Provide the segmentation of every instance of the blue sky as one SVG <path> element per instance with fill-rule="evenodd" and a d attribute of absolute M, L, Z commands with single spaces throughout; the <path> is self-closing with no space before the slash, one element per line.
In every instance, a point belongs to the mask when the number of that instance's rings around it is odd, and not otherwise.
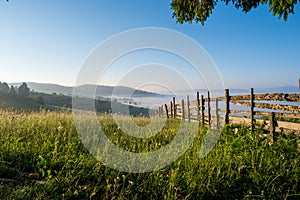
<path fill-rule="evenodd" d="M 203 26 L 199 24 L 177 24 L 170 9 L 170 1 L 152 0 L 124 0 L 120 1 L 98 0 L 45 0 L 41 1 L 27 0 L 12 0 L 8 2 L 0 0 L 0 24 L 1 28 L 0 41 L 0 81 L 11 82 L 29 81 L 67 85 L 74 85 L 76 78 L 83 63 L 93 49 L 107 38 L 126 30 L 145 27 L 160 27 L 175 30 L 187 35 L 199 43 L 209 54 L 216 64 L 227 88 L 259 88 L 292 85 L 297 86 L 300 75 L 300 5 L 296 6 L 294 15 L 290 15 L 287 23 L 268 12 L 268 6 L 260 7 L 246 14 L 230 5 L 226 7 L 222 2 L 217 5 L 212 15 Z M 115 84 L 108 81 L 107 84 Z"/>

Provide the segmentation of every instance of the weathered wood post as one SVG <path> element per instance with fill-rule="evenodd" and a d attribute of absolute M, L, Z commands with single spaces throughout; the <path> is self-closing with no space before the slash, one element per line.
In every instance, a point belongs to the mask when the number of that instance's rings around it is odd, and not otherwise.
<path fill-rule="evenodd" d="M 175 97 L 173 97 L 173 112 L 174 118 L 178 117 L 176 116 L 177 114 L 177 110 L 176 112 L 177 108 L 175 100 Z"/>
<path fill-rule="evenodd" d="M 170 116 L 172 119 L 173 117 L 173 105 L 171 100 L 170 105 L 170 113 L 171 111 Z"/>
<path fill-rule="evenodd" d="M 229 124 L 229 120 L 230 106 L 230 102 L 229 89 L 225 89 L 225 124 Z"/>
<path fill-rule="evenodd" d="M 204 126 L 205 122 L 205 117 L 204 112 L 205 108 L 205 104 L 204 99 L 202 94 L 201 97 L 201 102 L 200 100 L 201 108 L 201 126 Z"/>
<path fill-rule="evenodd" d="M 275 132 L 276 128 L 275 114 L 276 113 L 272 112 L 271 111 L 269 119 L 270 123 L 270 132 L 273 142 L 275 138 L 274 137 Z"/>
<path fill-rule="evenodd" d="M 167 104 L 165 104 L 165 108 L 167 117 L 168 120 L 169 118 L 169 116 Z"/>
<path fill-rule="evenodd" d="M 190 122 L 190 106 L 189 95 L 187 95 L 187 112 L 188 122 Z"/>
<path fill-rule="evenodd" d="M 197 103 L 197 121 L 200 122 L 200 104 L 199 93 L 198 91 L 196 95 Z"/>
<path fill-rule="evenodd" d="M 254 106 L 255 108 L 254 101 L 254 91 L 252 87 L 250 90 L 250 117 L 251 131 L 255 130 L 254 129 L 254 121 L 255 123 L 254 118 Z"/>
<path fill-rule="evenodd" d="M 216 98 L 215 106 L 216 112 L 215 110 L 216 118 L 216 128 L 219 129 L 219 118 L 218 109 L 219 111 L 218 100 L 219 102 L 218 98 Z"/>
<path fill-rule="evenodd" d="M 185 121 L 185 109 L 184 100 L 182 99 L 181 111 L 182 115 L 182 120 Z"/>
<path fill-rule="evenodd" d="M 211 113 L 210 98 L 210 92 L 208 91 L 207 93 L 208 97 L 207 95 L 208 109 L 208 127 L 211 128 Z"/>

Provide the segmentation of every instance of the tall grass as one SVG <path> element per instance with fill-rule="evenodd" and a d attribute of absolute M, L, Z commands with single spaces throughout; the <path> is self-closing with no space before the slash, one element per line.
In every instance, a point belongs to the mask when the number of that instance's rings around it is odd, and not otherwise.
<path fill-rule="evenodd" d="M 125 173 L 110 168 L 100 163 L 84 148 L 77 134 L 71 113 L 63 112 L 43 112 L 35 113 L 0 111 L 0 199 L 155 199 L 204 199 L 208 198 L 221 199 L 287 199 L 300 199 L 300 157 L 299 138 L 293 135 L 279 135 L 272 145 L 269 138 L 261 138 L 263 130 L 257 130 L 253 133 L 249 132 L 249 127 L 239 126 L 227 126 L 223 128 L 221 136 L 214 149 L 205 158 L 199 159 L 199 152 L 201 144 L 206 132 L 205 128 L 200 130 L 191 147 L 177 161 L 162 169 L 149 173 Z M 100 115 L 99 120 L 105 133 L 114 144 L 129 151 L 135 152 L 154 151 L 169 143 L 173 138 L 178 127 L 178 121 L 170 119 L 157 135 L 150 138 L 139 139 L 126 135 L 116 124 L 110 115 Z M 149 123 L 146 118 L 136 118 L 133 120 L 143 126 Z"/>

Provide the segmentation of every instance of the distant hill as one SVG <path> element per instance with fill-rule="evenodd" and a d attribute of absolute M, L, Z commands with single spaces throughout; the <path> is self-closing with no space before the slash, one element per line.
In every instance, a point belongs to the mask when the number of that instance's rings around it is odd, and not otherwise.
<path fill-rule="evenodd" d="M 112 97 L 110 96 L 119 97 L 150 97 L 163 96 L 163 95 L 156 93 L 141 90 L 137 90 L 129 87 L 121 86 L 115 86 L 117 87 L 110 86 L 106 86 L 100 85 L 102 86 L 88 85 L 77 86 L 77 92 L 78 90 L 80 94 L 84 94 L 83 96 L 87 97 L 91 97 L 90 94 L 94 94 L 95 88 L 96 90 L 95 96 L 98 97 Z"/>
<path fill-rule="evenodd" d="M 95 88 L 96 90 L 95 96 L 98 97 L 111 97 L 112 95 L 120 97 L 128 97 L 129 95 L 133 97 L 149 97 L 164 96 L 161 94 L 155 93 L 141 90 L 137 90 L 129 87 L 123 86 L 110 86 L 98 85 L 100 86 L 85 84 L 87 85 L 82 85 L 77 87 L 77 91 L 81 94 L 86 97 L 91 97 L 90 94 L 94 94 Z M 33 82 L 26 82 L 29 88 L 34 91 L 36 92 L 40 92 L 50 94 L 56 93 L 57 94 L 62 94 L 71 96 L 73 92 L 73 87 L 59 85 L 55 84 L 39 83 Z M 9 85 L 15 86 L 17 87 L 21 85 L 23 83 L 9 83 Z"/>
<path fill-rule="evenodd" d="M 32 90 L 36 92 L 40 92 L 50 94 L 54 93 L 68 95 L 72 95 L 73 87 L 64 86 L 56 84 L 41 83 L 31 82 L 26 82 L 28 86 L 31 90 L 32 92 Z M 20 82 L 16 82 L 18 83 L 8 83 L 8 85 L 11 85 L 15 87 L 19 87 L 22 83 Z"/>
<path fill-rule="evenodd" d="M 72 97 L 67 95 L 59 94 L 49 94 L 37 92 L 30 92 L 29 97 L 22 97 L 18 95 L 13 96 L 7 93 L 0 92 L 0 109 L 5 109 L 20 110 L 22 109 L 28 111 L 38 111 L 42 108 L 48 110 L 60 110 L 64 109 L 68 110 L 72 109 Z M 82 100 L 90 103 L 94 103 L 96 111 L 100 113 L 112 113 L 112 106 L 115 110 L 115 111 L 121 114 L 128 114 L 128 110 L 130 115 L 137 116 L 143 115 L 144 116 L 148 116 L 154 111 L 147 108 L 131 105 L 127 105 L 114 101 L 99 99 L 96 100 L 88 98 L 78 97 Z M 39 98 L 42 99 L 42 103 L 38 101 Z"/>
<path fill-rule="evenodd" d="M 23 109 L 29 111 L 38 111 L 41 107 L 35 100 L 28 98 L 18 98 L 3 94 L 4 93 L 0 93 L 0 109 L 14 109 L 18 110 Z"/>

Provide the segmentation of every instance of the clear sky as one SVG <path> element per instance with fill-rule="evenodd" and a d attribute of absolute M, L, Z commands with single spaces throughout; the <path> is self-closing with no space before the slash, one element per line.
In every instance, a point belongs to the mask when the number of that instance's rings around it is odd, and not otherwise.
<path fill-rule="evenodd" d="M 92 50 L 100 43 L 111 36 L 130 29 L 146 27 L 160 27 L 175 30 L 187 35 L 204 47 L 216 64 L 227 88 L 248 88 L 252 87 L 259 88 L 292 85 L 297 86 L 300 75 L 300 5 L 296 6 L 294 15 L 290 15 L 287 23 L 268 12 L 268 6 L 260 7 L 246 14 L 230 5 L 226 7 L 222 2 L 217 5 L 212 15 L 206 22 L 204 26 L 200 24 L 177 24 L 175 19 L 172 19 L 172 11 L 170 7 L 170 1 L 154 0 L 121 0 L 117 1 L 103 0 L 45 0 L 41 1 L 27 0 L 12 0 L 8 2 L 0 0 L 0 82 L 32 82 L 54 83 L 71 86 L 75 84 L 75 80 L 84 61 Z M 115 84 L 112 82 L 103 82 L 107 84 Z"/>

